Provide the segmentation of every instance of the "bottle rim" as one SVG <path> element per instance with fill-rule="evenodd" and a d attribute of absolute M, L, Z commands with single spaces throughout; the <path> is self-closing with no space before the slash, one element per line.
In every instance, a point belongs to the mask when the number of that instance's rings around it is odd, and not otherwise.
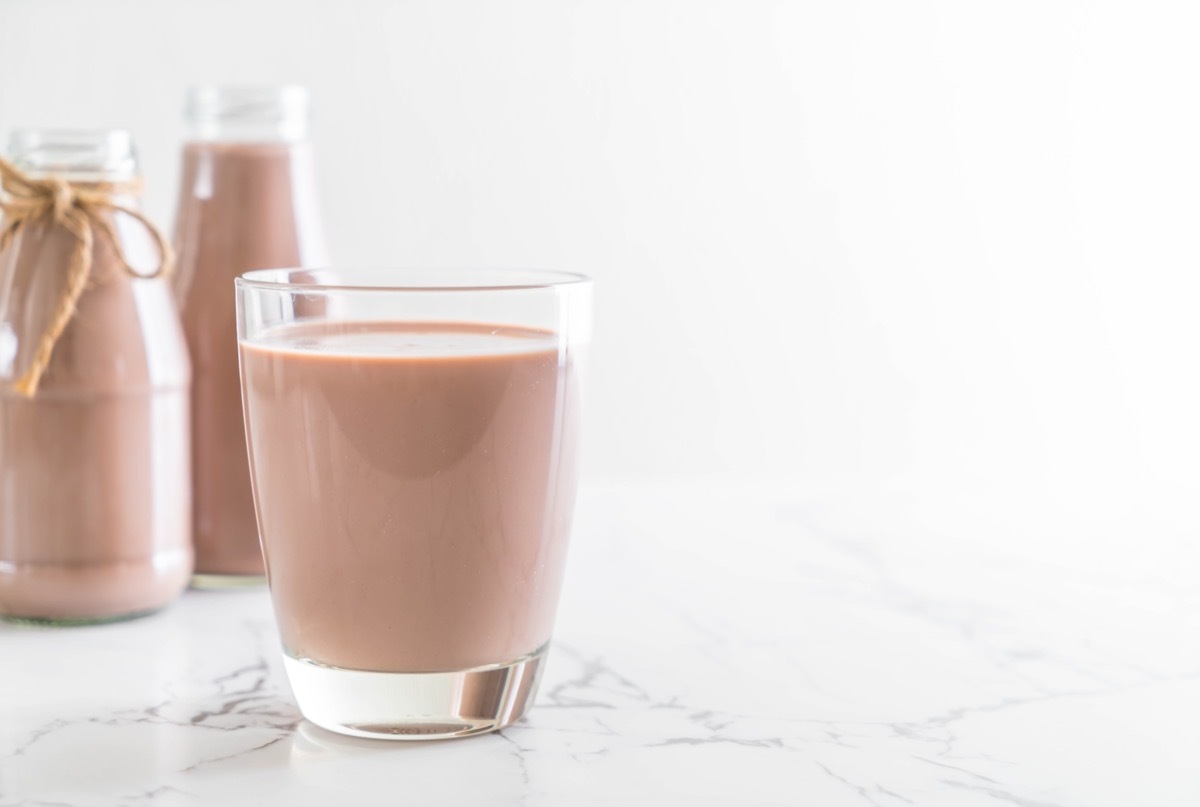
<path fill-rule="evenodd" d="M 193 136 L 200 140 L 298 141 L 307 138 L 310 103 L 310 92 L 302 85 L 228 85 L 207 84 L 188 87 L 183 115 L 193 129 Z"/>
<path fill-rule="evenodd" d="M 14 130 L 10 133 L 8 154 L 15 166 L 36 176 L 59 175 L 78 181 L 124 180 L 136 177 L 139 171 L 137 155 L 132 134 L 128 129 L 80 129 L 23 127 Z"/>

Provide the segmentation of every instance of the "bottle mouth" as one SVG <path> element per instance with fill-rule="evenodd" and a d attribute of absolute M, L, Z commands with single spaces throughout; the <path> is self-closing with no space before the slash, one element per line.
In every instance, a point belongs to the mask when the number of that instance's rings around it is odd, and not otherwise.
<path fill-rule="evenodd" d="M 9 143 L 9 155 L 14 165 L 35 176 L 59 175 L 74 181 L 109 181 L 134 179 L 138 174 L 138 163 L 131 133 L 127 130 L 18 129 L 12 133 Z"/>
<path fill-rule="evenodd" d="M 309 92 L 305 87 L 294 85 L 272 86 L 236 86 L 203 85 L 188 88 L 184 115 L 192 129 L 192 137 L 198 140 L 267 142 L 274 141 L 294 142 L 306 139 L 308 134 L 309 108 Z"/>

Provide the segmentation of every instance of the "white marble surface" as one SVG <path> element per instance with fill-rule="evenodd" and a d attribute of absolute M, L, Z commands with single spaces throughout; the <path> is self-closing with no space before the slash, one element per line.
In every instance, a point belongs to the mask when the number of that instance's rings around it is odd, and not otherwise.
<path fill-rule="evenodd" d="M 0 805 L 383 804 L 616 804 L 973 805 L 1194 807 L 1200 803 L 1200 589 L 1190 542 L 1128 536 L 1143 566 L 1127 573 L 1081 552 L 1078 563 L 1005 550 L 958 536 L 931 536 L 882 516 L 832 508 L 795 486 L 709 482 L 592 487 L 583 496 L 558 631 L 539 702 L 525 722 L 502 733 L 446 743 L 402 744 L 341 738 L 302 722 L 288 694 L 266 592 L 190 593 L 161 615 L 125 624 L 55 631 L 0 625 Z"/>

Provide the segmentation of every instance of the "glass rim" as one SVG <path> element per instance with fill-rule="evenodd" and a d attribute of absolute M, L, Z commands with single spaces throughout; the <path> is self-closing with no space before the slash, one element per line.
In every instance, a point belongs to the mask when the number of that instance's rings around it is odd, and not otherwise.
<path fill-rule="evenodd" d="M 449 268 L 415 267 L 388 269 L 337 269 L 333 267 L 291 267 L 250 270 L 235 278 L 236 287 L 279 291 L 300 290 L 312 293 L 335 292 L 402 292 L 406 293 L 429 292 L 485 292 L 526 291 L 591 285 L 592 281 L 588 275 L 560 270 L 501 268 L 476 268 L 454 267 Z M 293 279 L 301 273 L 338 273 L 336 282 L 324 282 L 318 279 Z M 434 282 L 443 279 L 449 280 L 457 278 L 458 282 Z M 490 282 L 489 275 L 496 275 L 496 282 Z"/>

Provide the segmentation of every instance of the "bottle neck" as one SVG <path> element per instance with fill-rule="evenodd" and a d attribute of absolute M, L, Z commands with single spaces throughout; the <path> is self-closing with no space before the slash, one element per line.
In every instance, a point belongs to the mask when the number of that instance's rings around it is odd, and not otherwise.
<path fill-rule="evenodd" d="M 308 93 L 304 88 L 294 86 L 272 87 L 222 87 L 207 86 L 193 88 L 189 91 L 186 114 L 191 142 L 270 143 L 299 143 L 308 139 Z"/>
<path fill-rule="evenodd" d="M 133 183 L 139 179 L 139 168 L 131 136 L 126 130 L 87 131 L 75 130 L 48 130 L 28 129 L 15 131 L 10 139 L 9 155 L 14 166 L 34 179 L 59 177 L 73 183 Z"/>

